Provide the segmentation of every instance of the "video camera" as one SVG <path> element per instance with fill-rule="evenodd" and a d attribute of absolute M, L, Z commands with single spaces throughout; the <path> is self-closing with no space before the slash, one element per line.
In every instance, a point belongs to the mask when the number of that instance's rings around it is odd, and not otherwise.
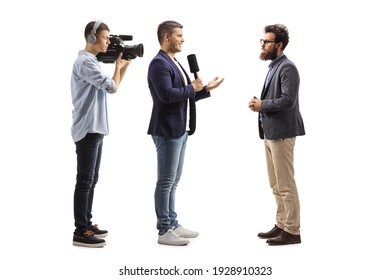
<path fill-rule="evenodd" d="M 110 44 L 107 50 L 108 51 L 104 53 L 100 52 L 97 56 L 98 61 L 105 63 L 114 63 L 118 57 L 122 51 L 122 59 L 135 59 L 138 55 L 138 57 L 142 57 L 144 51 L 143 44 L 133 45 L 125 45 L 123 41 L 129 41 L 133 39 L 133 35 L 110 35 L 109 40 L 110 40 Z"/>

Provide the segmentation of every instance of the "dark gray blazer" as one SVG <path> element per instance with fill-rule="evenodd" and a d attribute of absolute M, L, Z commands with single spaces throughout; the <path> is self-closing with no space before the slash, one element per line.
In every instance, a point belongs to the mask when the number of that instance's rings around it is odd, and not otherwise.
<path fill-rule="evenodd" d="M 289 138 L 297 136 L 305 135 L 305 131 L 303 121 L 299 109 L 299 89 L 300 79 L 298 71 L 295 65 L 284 54 L 278 64 L 274 66 L 273 73 L 268 84 L 264 84 L 261 96 L 262 103 L 261 110 L 261 121 L 259 120 L 259 132 L 261 140 L 265 138 L 271 140 Z"/>

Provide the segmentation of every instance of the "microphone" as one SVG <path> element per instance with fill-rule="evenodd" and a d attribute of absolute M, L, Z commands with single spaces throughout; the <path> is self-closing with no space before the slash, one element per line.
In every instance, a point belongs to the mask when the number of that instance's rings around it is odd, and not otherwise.
<path fill-rule="evenodd" d="M 187 56 L 188 61 L 190 69 L 190 72 L 195 74 L 194 75 L 195 79 L 199 78 L 198 77 L 197 73 L 199 70 L 198 64 L 197 61 L 196 56 L 195 54 L 191 54 Z"/>

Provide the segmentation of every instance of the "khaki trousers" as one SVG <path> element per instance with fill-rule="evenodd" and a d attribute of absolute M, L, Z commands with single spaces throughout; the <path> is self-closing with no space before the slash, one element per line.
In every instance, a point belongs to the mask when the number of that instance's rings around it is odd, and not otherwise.
<path fill-rule="evenodd" d="M 296 137 L 289 138 L 274 140 L 269 140 L 265 139 L 265 146 L 267 166 L 269 181 L 276 200 L 277 207 L 276 218 L 277 226 L 282 229 L 291 234 L 298 235 L 300 234 L 300 206 L 299 199 L 294 177 L 294 149 Z"/>

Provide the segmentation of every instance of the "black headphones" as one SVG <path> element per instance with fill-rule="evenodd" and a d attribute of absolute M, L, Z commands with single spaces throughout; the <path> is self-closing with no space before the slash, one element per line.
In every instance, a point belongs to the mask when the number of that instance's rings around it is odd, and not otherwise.
<path fill-rule="evenodd" d="M 94 44 L 95 44 L 97 40 L 96 35 L 97 30 L 101 24 L 103 22 L 99 20 L 97 20 L 94 25 L 92 31 L 91 29 L 91 34 L 89 35 L 87 39 L 89 43 Z"/>

